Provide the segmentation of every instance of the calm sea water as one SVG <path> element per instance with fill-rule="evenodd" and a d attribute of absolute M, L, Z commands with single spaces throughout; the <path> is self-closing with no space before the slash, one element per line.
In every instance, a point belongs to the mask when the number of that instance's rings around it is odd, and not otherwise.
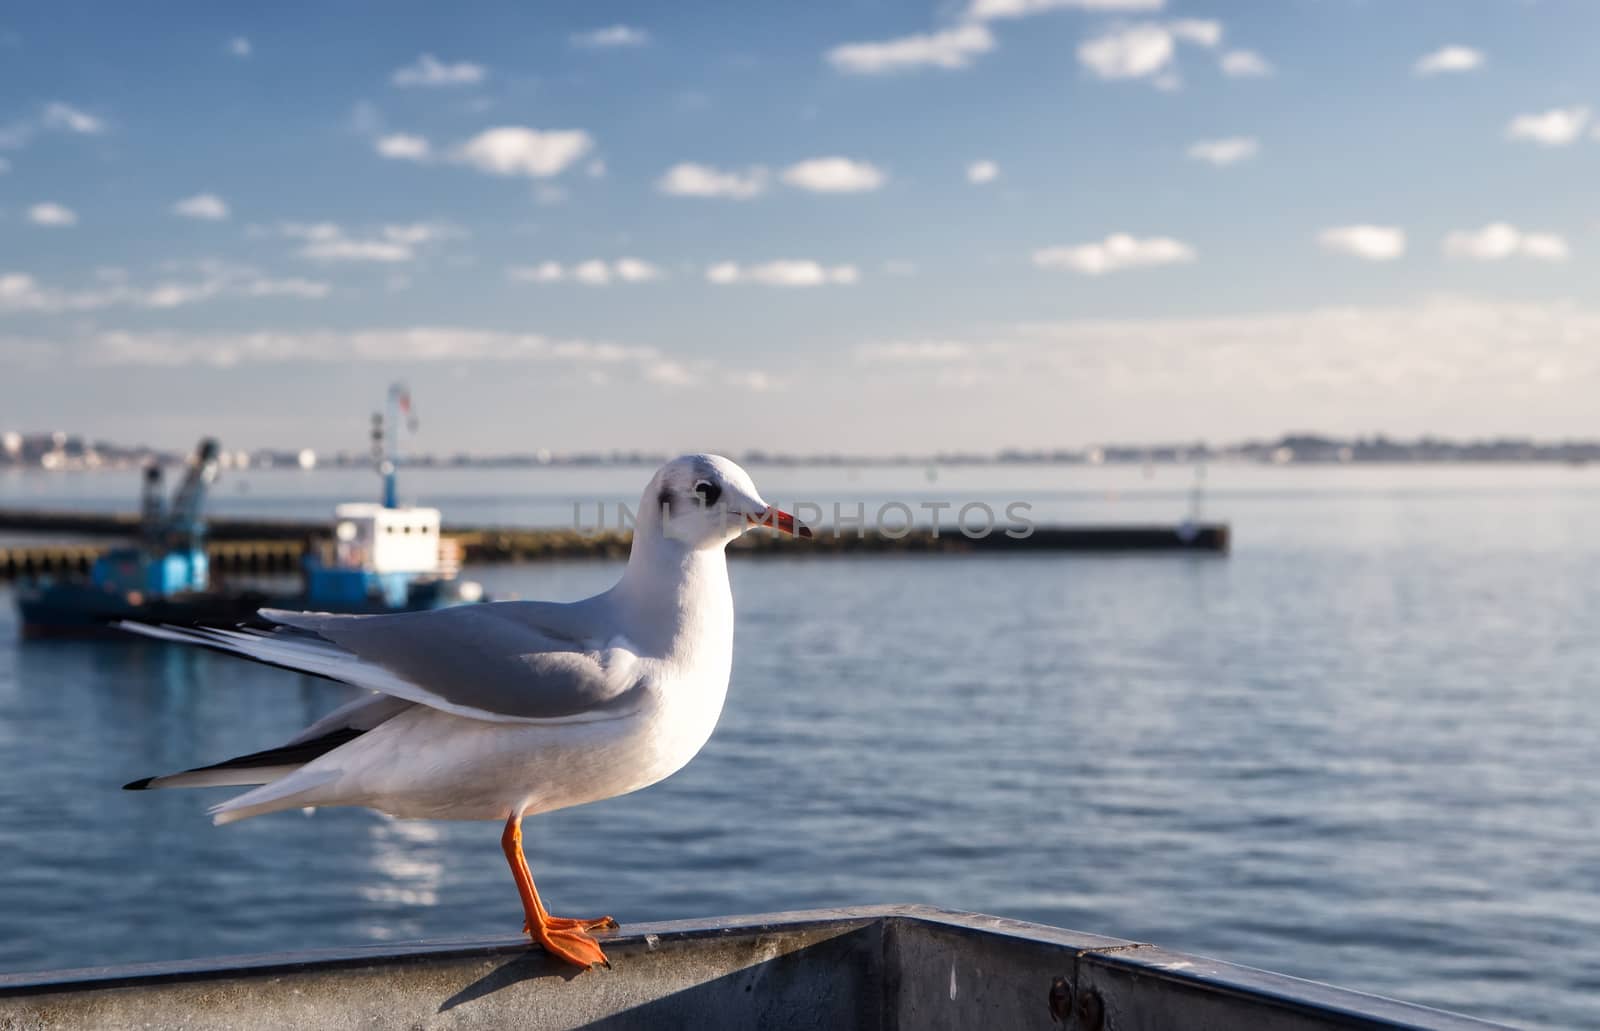
<path fill-rule="evenodd" d="M 1219 469 L 1211 469 L 1206 512 L 1235 524 L 1232 556 L 833 558 L 736 561 L 733 576 L 739 620 L 732 690 L 720 728 L 702 755 L 674 779 L 633 796 L 529 821 L 529 858 L 546 898 L 562 913 L 614 912 L 623 922 L 899 900 L 979 910 L 1140 939 L 1528 1026 L 1593 1026 L 1600 1008 L 1600 471 L 1562 468 Z M 122 781 L 272 745 L 345 697 L 335 685 L 155 643 L 19 643 L 9 596 L 0 591 L 0 969 L 35 969 L 518 930 L 522 916 L 491 824 L 400 823 L 355 810 L 282 815 L 213 829 L 202 811 L 223 792 L 120 793 Z M 758 470 L 769 500 L 1030 500 L 1039 519 L 1177 519 L 1186 505 L 1188 470 L 909 470 Z M 572 500 L 632 500 L 641 470 L 416 473 L 406 487 L 459 522 L 570 523 Z M 373 488 L 366 475 L 275 473 L 223 480 L 216 510 L 313 516 Z M 0 476 L 0 504 L 128 508 L 133 478 Z M 574 563 L 469 570 L 499 594 L 573 599 L 609 585 L 615 565 Z"/>

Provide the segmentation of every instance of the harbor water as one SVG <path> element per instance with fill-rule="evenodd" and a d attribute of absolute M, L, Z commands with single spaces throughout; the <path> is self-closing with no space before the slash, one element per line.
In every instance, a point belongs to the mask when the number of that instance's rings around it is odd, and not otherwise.
<path fill-rule="evenodd" d="M 529 864 L 555 912 L 633 921 L 877 902 L 914 902 L 997 913 L 1143 940 L 1525 1026 L 1589 1027 L 1600 1013 L 1600 633 L 1600 469 L 1553 467 L 1221 468 L 1209 470 L 1204 516 L 1233 524 L 1232 554 L 805 557 L 734 561 L 738 623 L 732 688 L 718 731 L 699 758 L 669 781 L 632 796 L 528 821 Z M 0 970 L 23 970 L 518 931 L 521 914 L 492 824 L 397 822 L 362 811 L 292 812 L 213 829 L 203 809 L 230 791 L 121 793 L 122 782 L 271 746 L 348 696 L 338 685 L 156 642 L 19 642 L 8 588 L 0 588 Z M 1037 521 L 1174 521 L 1186 512 L 1192 471 L 1037 467 L 848 468 L 754 468 L 769 501 L 880 506 L 885 502 L 1028 502 Z M 574 504 L 633 502 L 643 469 L 409 471 L 403 487 L 459 524 L 571 525 Z M 285 471 L 223 476 L 212 512 L 313 518 L 373 489 L 371 474 Z M 67 476 L 0 474 L 0 506 L 128 509 L 134 474 Z M 466 570 L 498 596 L 576 599 L 610 584 L 616 564 L 574 562 Z"/>

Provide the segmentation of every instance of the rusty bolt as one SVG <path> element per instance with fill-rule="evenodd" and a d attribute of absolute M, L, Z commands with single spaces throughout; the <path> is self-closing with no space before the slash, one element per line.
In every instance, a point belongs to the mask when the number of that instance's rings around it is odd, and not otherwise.
<path fill-rule="evenodd" d="M 1104 1004 L 1098 993 L 1091 988 L 1080 995 L 1078 999 L 1077 1009 L 1080 1031 L 1101 1031 L 1104 1019 Z"/>
<path fill-rule="evenodd" d="M 1071 1012 L 1072 994 L 1072 986 L 1066 977 L 1056 977 L 1051 984 L 1048 996 L 1048 1006 L 1053 1022 L 1060 1023 L 1065 1021 Z"/>

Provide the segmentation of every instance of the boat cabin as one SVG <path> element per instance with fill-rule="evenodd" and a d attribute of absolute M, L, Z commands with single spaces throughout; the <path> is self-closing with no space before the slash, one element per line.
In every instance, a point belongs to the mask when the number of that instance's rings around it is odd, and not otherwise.
<path fill-rule="evenodd" d="M 361 569 L 376 573 L 435 573 L 439 566 L 440 528 L 440 511 L 434 508 L 418 507 L 389 508 L 377 503 L 344 503 L 336 507 L 335 542 L 335 565 L 349 569 Z"/>

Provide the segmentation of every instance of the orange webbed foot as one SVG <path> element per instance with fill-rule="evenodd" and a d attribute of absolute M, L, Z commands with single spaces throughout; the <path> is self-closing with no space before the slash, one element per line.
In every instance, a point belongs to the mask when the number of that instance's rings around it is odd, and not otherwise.
<path fill-rule="evenodd" d="M 617 929 L 620 925 L 611 915 L 598 918 L 587 919 L 552 917 L 546 917 L 545 922 L 547 927 L 554 930 L 575 930 L 588 931 Z M 533 934 L 530 924 L 525 921 L 523 928 L 524 933 Z"/>
<path fill-rule="evenodd" d="M 597 964 L 610 968 L 610 963 L 596 940 L 583 929 L 561 929 L 551 924 L 529 933 L 550 955 L 587 970 Z"/>
<path fill-rule="evenodd" d="M 501 843 L 520 895 L 526 917 L 523 929 L 552 956 L 584 969 L 600 964 L 610 968 L 608 960 L 590 930 L 617 928 L 616 920 L 608 916 L 591 920 L 550 917 L 538 895 L 522 850 L 521 813 L 512 813 L 507 819 Z"/>

